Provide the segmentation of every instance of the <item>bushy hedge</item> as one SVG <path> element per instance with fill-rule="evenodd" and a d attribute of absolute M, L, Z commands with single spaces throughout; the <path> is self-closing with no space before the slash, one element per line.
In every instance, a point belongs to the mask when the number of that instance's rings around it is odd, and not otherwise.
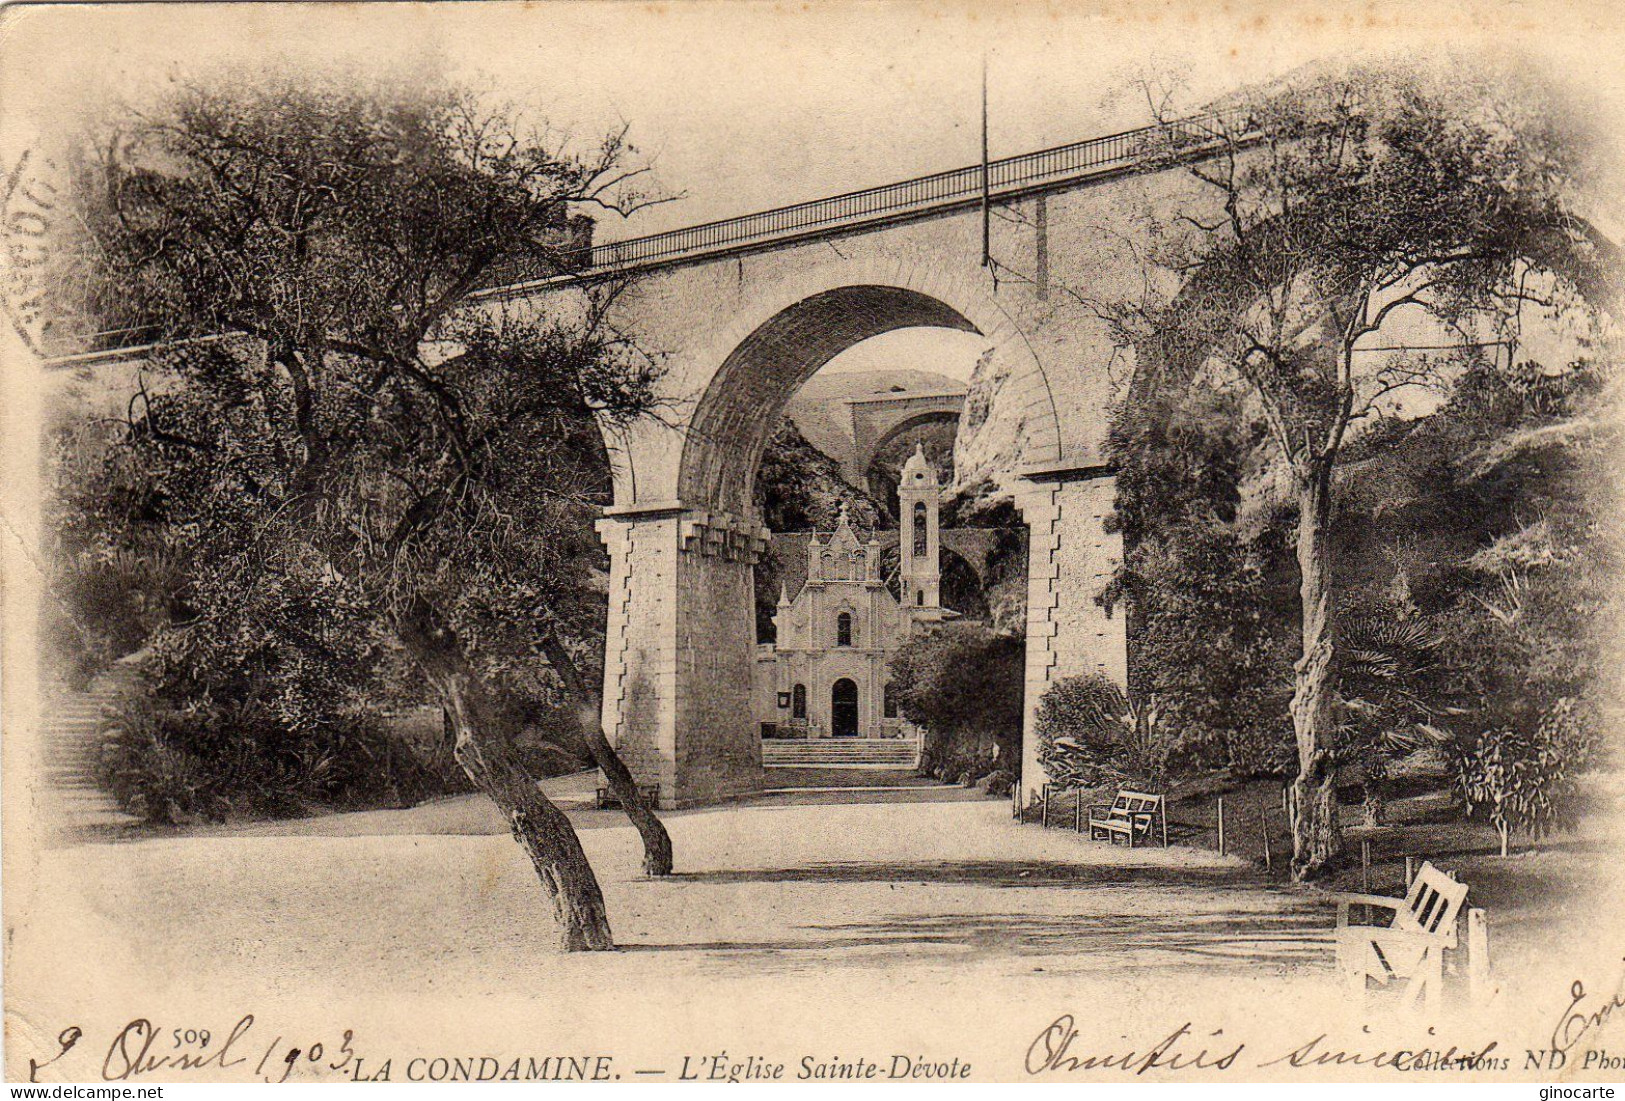
<path fill-rule="evenodd" d="M 1131 782 L 1159 788 L 1167 779 L 1170 740 L 1159 726 L 1159 715 L 1153 710 L 1138 713 L 1119 687 L 1103 676 L 1093 674 L 1060 679 L 1051 685 L 1040 701 L 1035 723 L 1039 744 L 1039 759 L 1051 781 L 1073 787 Z"/>
<path fill-rule="evenodd" d="M 1286 515 L 1278 510 L 1246 516 L 1242 490 L 1258 440 L 1239 395 L 1226 390 L 1197 385 L 1125 404 L 1114 412 L 1107 447 L 1119 469 L 1115 509 L 1108 526 L 1124 534 L 1124 562 L 1098 599 L 1113 614 L 1124 616 L 1134 698 L 1155 700 L 1176 770 L 1185 774 L 1226 767 L 1238 776 L 1289 775 L 1297 768 L 1288 715 L 1297 638 L 1297 584 Z"/>
<path fill-rule="evenodd" d="M 132 695 L 105 731 L 98 761 L 99 780 L 126 811 L 151 822 L 173 824 L 196 820 L 219 821 L 239 817 L 292 817 L 318 810 L 411 805 L 431 797 L 467 789 L 459 769 L 420 759 L 377 718 L 361 714 L 347 715 L 304 730 L 291 730 L 259 704 L 170 706 L 143 695 Z"/>
<path fill-rule="evenodd" d="M 998 771 L 1015 773 L 1020 753 L 1024 667 L 1024 640 L 974 624 L 959 623 L 940 626 L 911 638 L 899 650 L 891 665 L 893 693 L 903 716 L 926 730 L 920 765 L 920 773 L 950 782 L 973 784 Z"/>
<path fill-rule="evenodd" d="M 255 817 L 285 818 L 320 812 L 413 806 L 425 800 L 475 790 L 452 753 L 452 742 L 440 715 L 423 707 L 402 716 L 387 716 L 360 709 L 330 714 L 315 724 L 297 729 L 257 701 L 224 705 L 167 703 L 153 694 L 153 686 L 145 685 L 123 699 L 103 735 L 97 766 L 99 780 L 126 812 L 161 825 Z M 561 775 L 587 767 L 591 763 L 560 747 L 571 737 L 572 715 L 542 700 L 508 700 L 505 718 L 519 729 L 517 758 L 537 779 Z"/>

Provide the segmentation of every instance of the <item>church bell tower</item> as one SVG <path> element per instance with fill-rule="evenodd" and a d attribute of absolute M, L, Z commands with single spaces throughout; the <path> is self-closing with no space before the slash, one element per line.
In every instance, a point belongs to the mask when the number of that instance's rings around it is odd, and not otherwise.
<path fill-rule="evenodd" d="M 917 445 L 915 453 L 909 458 L 902 469 L 899 487 L 901 604 L 909 616 L 916 622 L 936 622 L 944 618 L 940 600 L 939 543 L 939 514 L 940 484 L 935 470 L 924 454 L 922 445 Z"/>

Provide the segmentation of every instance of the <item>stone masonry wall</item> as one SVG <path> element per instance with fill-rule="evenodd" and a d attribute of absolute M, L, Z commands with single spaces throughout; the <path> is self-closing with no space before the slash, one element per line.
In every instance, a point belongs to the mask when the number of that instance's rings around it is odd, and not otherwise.
<path fill-rule="evenodd" d="M 604 518 L 597 526 L 610 554 L 609 605 L 607 621 L 603 722 L 606 734 L 640 784 L 660 784 L 663 805 L 675 795 L 676 637 L 679 516 L 670 513 L 662 515 Z"/>
<path fill-rule="evenodd" d="M 687 513 L 683 517 L 678 567 L 679 612 L 676 624 L 678 722 L 675 749 L 676 782 L 669 799 L 679 807 L 713 802 L 758 791 L 762 780 L 761 744 L 751 700 L 751 678 L 756 656 L 753 565 L 768 544 L 761 525 L 711 513 Z"/>
<path fill-rule="evenodd" d="M 1021 800 L 1025 807 L 1048 780 L 1039 762 L 1034 717 L 1044 692 L 1058 679 L 1094 672 L 1127 685 L 1125 613 L 1120 607 L 1109 616 L 1096 600 L 1123 559 L 1121 535 L 1107 533 L 1103 523 L 1112 511 L 1116 480 L 1108 474 L 1068 481 L 1026 482 L 1015 497 L 1029 528 L 1028 607 Z"/>

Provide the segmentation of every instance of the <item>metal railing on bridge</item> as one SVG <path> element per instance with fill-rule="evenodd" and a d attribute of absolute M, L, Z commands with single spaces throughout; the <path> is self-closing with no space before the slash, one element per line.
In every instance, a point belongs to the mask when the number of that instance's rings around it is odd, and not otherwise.
<path fill-rule="evenodd" d="M 712 252 L 736 249 L 836 228 L 841 228 L 978 201 L 983 192 L 983 166 L 979 164 L 761 212 L 592 247 L 588 271 L 624 270 Z M 1246 118 L 1239 113 L 1217 113 L 1146 127 L 992 161 L 987 164 L 987 192 L 996 198 L 1195 154 L 1245 132 Z"/>
<path fill-rule="evenodd" d="M 571 264 L 569 273 L 527 278 L 501 263 L 475 297 L 511 293 L 521 287 L 631 270 L 922 214 L 977 202 L 983 193 L 983 166 L 978 164 L 839 195 L 636 238 L 593 245 L 584 261 Z M 988 162 L 986 190 L 991 199 L 1000 199 L 1132 169 L 1186 161 L 1250 135 L 1252 124 L 1242 111 L 1209 113 Z M 157 336 L 153 329 L 128 329 L 115 332 L 50 334 L 47 359 L 64 365 L 76 358 L 96 358 L 110 351 L 144 351 Z"/>

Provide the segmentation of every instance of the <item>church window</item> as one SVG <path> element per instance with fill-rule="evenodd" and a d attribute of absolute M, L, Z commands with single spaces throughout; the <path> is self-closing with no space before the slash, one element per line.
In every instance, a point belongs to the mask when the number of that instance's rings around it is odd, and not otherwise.
<path fill-rule="evenodd" d="M 848 647 L 852 645 L 852 615 L 847 612 L 841 612 L 837 618 L 836 630 L 837 638 L 837 646 Z"/>
<path fill-rule="evenodd" d="M 793 686 L 792 695 L 792 717 L 796 719 L 805 719 L 807 715 L 807 691 L 805 685 L 798 683 Z"/>
<path fill-rule="evenodd" d="M 913 547 L 912 552 L 914 557 L 925 557 L 927 553 L 928 535 L 927 508 L 924 502 L 916 502 L 913 508 Z"/>
<path fill-rule="evenodd" d="M 916 605 L 923 607 L 925 602 L 923 589 L 916 591 Z"/>

